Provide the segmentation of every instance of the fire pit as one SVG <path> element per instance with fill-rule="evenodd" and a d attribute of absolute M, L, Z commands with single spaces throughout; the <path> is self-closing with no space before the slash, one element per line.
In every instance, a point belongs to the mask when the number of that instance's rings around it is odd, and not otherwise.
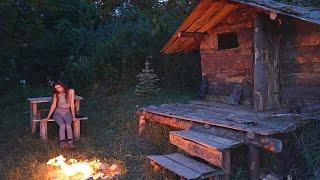
<path fill-rule="evenodd" d="M 54 171 L 50 173 L 52 177 L 50 178 L 57 180 L 62 180 L 66 179 L 69 180 L 73 180 L 106 179 L 116 179 L 120 175 L 124 173 L 124 169 L 122 166 L 115 164 L 109 164 L 102 162 L 99 160 L 93 160 L 91 161 L 87 160 L 83 161 L 79 161 L 75 159 L 70 159 L 68 160 L 61 155 L 51 159 L 47 162 L 47 165 L 54 167 Z"/>

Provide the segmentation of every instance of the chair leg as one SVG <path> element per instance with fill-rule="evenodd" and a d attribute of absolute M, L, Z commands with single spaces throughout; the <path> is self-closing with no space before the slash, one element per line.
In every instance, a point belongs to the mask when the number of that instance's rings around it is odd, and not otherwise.
<path fill-rule="evenodd" d="M 160 166 L 156 163 L 153 161 L 151 161 L 151 164 L 153 168 L 154 172 L 159 172 L 161 170 L 161 166 Z"/>
<path fill-rule="evenodd" d="M 36 122 L 34 121 L 37 117 L 37 104 L 35 103 L 31 103 L 30 106 L 30 121 L 31 129 L 31 133 L 34 134 L 36 130 Z"/>
<path fill-rule="evenodd" d="M 139 135 L 141 135 L 145 132 L 146 128 L 146 121 L 144 116 L 140 116 L 139 121 Z"/>
<path fill-rule="evenodd" d="M 76 140 L 80 139 L 80 120 L 75 120 L 77 121 L 73 121 L 73 127 L 74 139 Z"/>

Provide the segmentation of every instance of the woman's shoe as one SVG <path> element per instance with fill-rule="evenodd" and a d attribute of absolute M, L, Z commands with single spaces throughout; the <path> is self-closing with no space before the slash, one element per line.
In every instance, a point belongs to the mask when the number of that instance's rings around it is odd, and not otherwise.
<path fill-rule="evenodd" d="M 67 147 L 68 145 L 66 141 L 67 140 L 60 140 L 60 148 L 63 149 Z"/>
<path fill-rule="evenodd" d="M 76 147 L 75 146 L 73 142 L 73 139 L 68 139 L 68 144 L 67 142 L 68 147 L 72 149 Z"/>

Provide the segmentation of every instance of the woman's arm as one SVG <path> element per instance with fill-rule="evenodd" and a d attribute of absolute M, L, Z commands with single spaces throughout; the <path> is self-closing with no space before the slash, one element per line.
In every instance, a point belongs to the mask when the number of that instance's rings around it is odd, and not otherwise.
<path fill-rule="evenodd" d="M 54 111 L 56 107 L 57 99 L 55 94 L 53 97 L 53 98 L 49 113 L 48 114 L 47 119 L 49 119 Z"/>
<path fill-rule="evenodd" d="M 75 105 L 74 101 L 75 91 L 73 89 L 69 89 L 69 95 L 68 102 L 70 103 L 71 113 L 74 120 L 75 120 L 75 116 L 76 118 L 75 113 Z"/>

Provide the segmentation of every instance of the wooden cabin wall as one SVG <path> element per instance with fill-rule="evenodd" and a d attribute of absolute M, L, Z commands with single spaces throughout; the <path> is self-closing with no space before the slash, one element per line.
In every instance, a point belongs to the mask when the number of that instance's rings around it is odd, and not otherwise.
<path fill-rule="evenodd" d="M 230 95 L 233 87 L 235 83 L 243 83 L 245 86 L 241 100 L 243 104 L 251 104 L 252 102 L 253 75 L 252 62 L 253 57 L 252 50 L 252 44 L 254 9 L 248 8 L 242 8 L 235 11 L 224 20 L 207 33 L 210 35 L 204 39 L 201 43 L 200 49 L 202 73 L 208 77 L 209 87 L 208 96 L 225 99 L 225 97 Z M 224 33 L 227 32 L 237 32 L 239 46 L 238 48 L 223 50 L 217 50 L 218 39 L 216 34 Z"/>
<path fill-rule="evenodd" d="M 300 106 L 318 103 L 320 102 L 320 26 L 299 20 L 289 19 L 283 23 L 281 30 L 282 31 L 280 55 L 280 66 L 281 98 L 281 103 L 283 106 L 292 107 Z"/>

